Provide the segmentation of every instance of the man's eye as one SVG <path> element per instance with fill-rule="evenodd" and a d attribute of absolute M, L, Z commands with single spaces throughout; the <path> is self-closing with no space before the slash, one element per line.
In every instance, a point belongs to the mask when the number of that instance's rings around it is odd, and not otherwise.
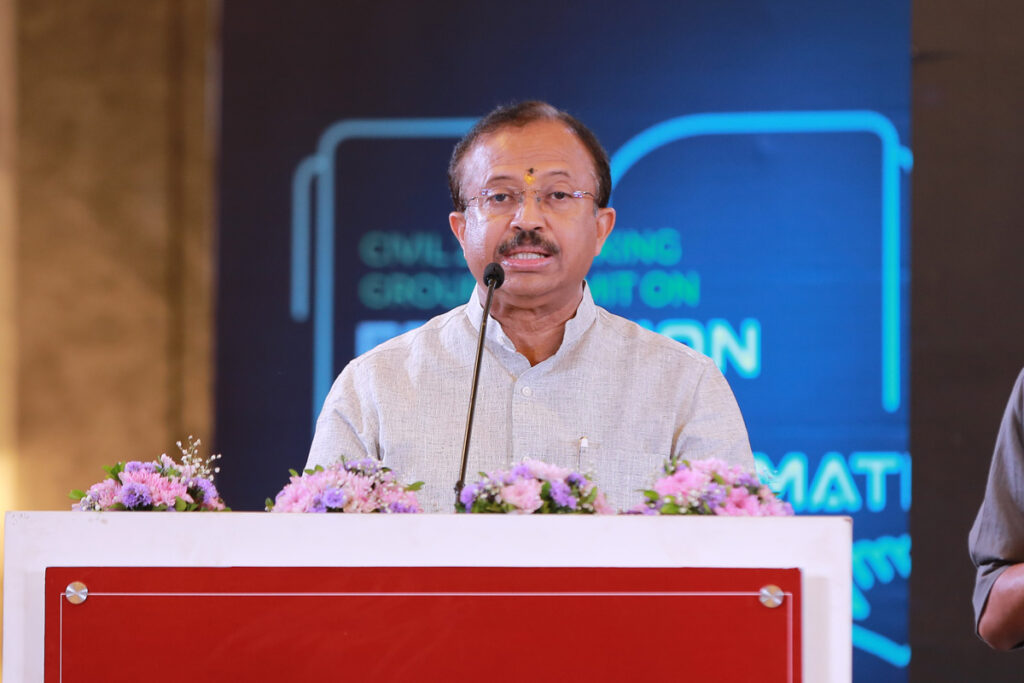
<path fill-rule="evenodd" d="M 511 195 L 507 193 L 496 193 L 489 195 L 488 200 L 491 202 L 496 204 L 505 203 L 511 199 Z"/>
<path fill-rule="evenodd" d="M 549 193 L 549 198 L 556 201 L 561 201 L 570 197 L 570 193 L 563 191 L 554 191 Z"/>

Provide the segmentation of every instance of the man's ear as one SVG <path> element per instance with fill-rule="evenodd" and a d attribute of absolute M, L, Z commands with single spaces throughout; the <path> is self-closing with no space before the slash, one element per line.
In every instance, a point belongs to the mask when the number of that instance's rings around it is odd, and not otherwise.
<path fill-rule="evenodd" d="M 616 216 L 615 209 L 607 207 L 598 209 L 596 218 L 597 232 L 597 237 L 595 251 L 595 257 L 599 254 L 606 239 L 614 227 Z"/>
<path fill-rule="evenodd" d="M 465 247 L 464 238 L 466 223 L 466 217 L 464 212 L 451 212 L 449 215 L 449 224 L 456 238 L 463 247 Z"/>

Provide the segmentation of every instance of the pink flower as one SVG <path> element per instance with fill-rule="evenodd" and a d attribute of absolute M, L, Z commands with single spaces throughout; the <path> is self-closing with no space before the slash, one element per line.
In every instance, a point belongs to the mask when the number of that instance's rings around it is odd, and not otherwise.
<path fill-rule="evenodd" d="M 420 508 L 414 493 L 406 490 L 394 478 L 392 473 L 375 470 L 371 473 L 359 473 L 364 471 L 349 471 L 341 462 L 321 470 L 291 477 L 289 483 L 277 494 L 272 512 L 325 512 L 326 508 L 323 499 L 324 491 L 339 490 L 344 494 L 344 502 L 341 511 L 348 513 L 397 512 L 419 512 Z"/>
<path fill-rule="evenodd" d="M 702 472 L 709 474 L 714 473 L 718 473 L 724 476 L 732 473 L 732 470 L 737 470 L 742 473 L 742 468 L 731 466 L 721 460 L 712 458 L 695 460 L 690 463 L 690 468 Z M 733 478 L 728 476 L 725 478 Z"/>
<path fill-rule="evenodd" d="M 541 507 L 542 503 L 540 493 L 542 486 L 541 482 L 535 479 L 522 479 L 512 484 L 501 488 L 500 494 L 503 501 L 513 505 L 522 513 L 531 513 Z"/>
<path fill-rule="evenodd" d="M 763 516 L 759 499 L 756 495 L 751 494 L 743 487 L 737 486 L 732 489 L 724 505 L 716 508 L 715 513 L 719 515 L 732 516 Z"/>
<path fill-rule="evenodd" d="M 616 514 L 616 510 L 606 500 L 604 493 L 599 491 L 596 496 L 593 502 L 594 509 L 597 514 Z"/>
<path fill-rule="evenodd" d="M 681 501 L 690 497 L 696 498 L 711 481 L 711 477 L 707 473 L 691 469 L 679 469 L 675 474 L 659 479 L 654 486 L 654 490 L 660 495 L 678 497 Z"/>
<path fill-rule="evenodd" d="M 290 482 L 276 495 L 273 512 L 306 512 L 311 506 L 312 500 L 316 493 L 301 477 L 291 477 Z"/>
<path fill-rule="evenodd" d="M 380 495 L 380 500 L 386 511 L 391 512 L 420 512 L 421 510 L 416 497 L 413 492 L 407 491 L 401 486 L 396 484 L 387 486 L 383 489 Z"/>
<path fill-rule="evenodd" d="M 121 486 L 120 482 L 113 479 L 108 478 L 95 484 L 89 488 L 84 498 L 72 507 L 73 510 L 103 510 L 108 508 L 115 503 L 120 492 Z"/>
<path fill-rule="evenodd" d="M 523 464 L 528 467 L 535 477 L 548 481 L 565 480 L 567 476 L 571 473 L 571 470 L 530 458 L 523 459 Z"/>
<path fill-rule="evenodd" d="M 125 471 L 120 472 L 118 476 L 123 484 L 134 483 L 142 484 L 148 487 L 151 493 L 154 506 L 162 504 L 172 508 L 175 504 L 176 498 L 180 497 L 188 503 L 194 502 L 188 493 L 186 485 L 178 479 L 169 479 L 157 473 L 144 470 L 136 470 L 131 472 Z"/>

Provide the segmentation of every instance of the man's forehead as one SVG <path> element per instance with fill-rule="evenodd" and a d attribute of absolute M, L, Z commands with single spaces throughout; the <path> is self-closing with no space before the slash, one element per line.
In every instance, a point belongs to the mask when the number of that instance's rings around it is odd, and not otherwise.
<path fill-rule="evenodd" d="M 574 178 L 593 175 L 592 161 L 586 148 L 576 135 L 562 122 L 545 120 L 530 123 L 525 126 L 506 126 L 479 138 L 465 157 L 463 172 L 464 180 L 472 182 L 486 182 L 493 179 L 512 180 L 529 184 L 536 180 L 552 176 Z"/>

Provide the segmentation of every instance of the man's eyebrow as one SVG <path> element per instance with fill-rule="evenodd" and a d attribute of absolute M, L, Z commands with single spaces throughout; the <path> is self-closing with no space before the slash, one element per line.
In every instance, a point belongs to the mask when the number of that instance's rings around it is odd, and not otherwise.
<path fill-rule="evenodd" d="M 490 185 L 498 181 L 507 181 L 514 180 L 513 176 L 503 174 L 491 176 L 486 180 L 485 185 Z"/>

